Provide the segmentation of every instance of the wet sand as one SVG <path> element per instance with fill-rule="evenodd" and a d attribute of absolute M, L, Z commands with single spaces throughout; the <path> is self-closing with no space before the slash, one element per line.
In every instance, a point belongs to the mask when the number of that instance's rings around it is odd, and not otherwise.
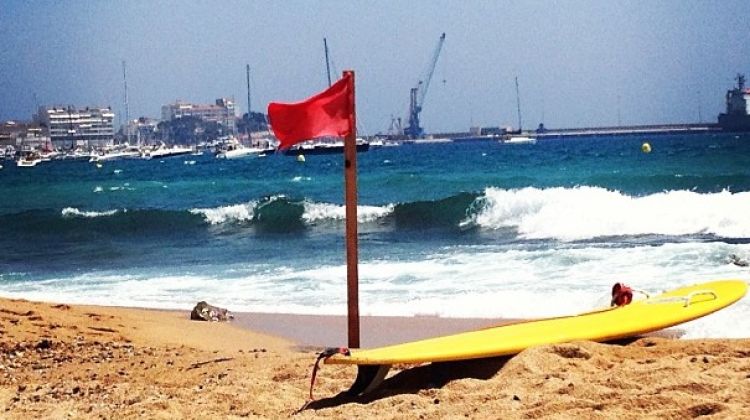
<path fill-rule="evenodd" d="M 470 318 L 443 318 L 434 316 L 397 317 L 375 316 L 365 316 L 360 319 L 360 347 L 375 347 L 466 331 L 513 322 L 512 320 L 505 320 Z M 239 326 L 256 331 L 287 338 L 300 345 L 324 347 L 343 346 L 347 344 L 347 318 L 343 316 L 252 313 L 236 313 L 234 323 Z"/>

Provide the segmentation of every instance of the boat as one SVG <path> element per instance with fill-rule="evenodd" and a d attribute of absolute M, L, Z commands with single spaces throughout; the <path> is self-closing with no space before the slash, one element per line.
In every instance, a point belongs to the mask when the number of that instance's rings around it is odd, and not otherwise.
<path fill-rule="evenodd" d="M 402 143 L 396 140 L 392 140 L 377 139 L 369 141 L 369 144 L 370 148 L 387 147 L 393 147 L 400 146 L 401 144 Z"/>
<path fill-rule="evenodd" d="M 59 159 L 61 155 L 59 151 L 55 149 L 51 142 L 48 140 L 41 148 L 38 153 L 39 156 L 43 162 L 48 162 L 54 159 Z"/>
<path fill-rule="evenodd" d="M 4 150 L 3 154 L 3 158 L 7 160 L 13 160 L 16 154 L 16 150 L 15 149 L 12 145 L 8 145 Z"/>
<path fill-rule="evenodd" d="M 97 162 L 113 160 L 139 158 L 141 154 L 140 150 L 135 146 L 126 145 L 124 146 L 92 153 L 88 162 Z"/>
<path fill-rule="evenodd" d="M 501 142 L 504 144 L 533 144 L 537 142 L 537 138 L 524 135 L 511 135 L 502 139 Z"/>
<path fill-rule="evenodd" d="M 86 159 L 87 160 L 91 158 L 91 153 L 79 147 L 73 150 L 69 150 L 63 154 L 61 158 L 64 160 L 82 160 Z"/>
<path fill-rule="evenodd" d="M 35 152 L 25 152 L 17 161 L 17 167 L 33 167 L 42 162 L 42 158 Z"/>
<path fill-rule="evenodd" d="M 512 132 L 502 137 L 500 141 L 504 144 L 532 144 L 536 143 L 536 138 L 523 134 L 522 125 L 522 121 L 520 99 L 518 77 L 515 77 L 515 83 L 517 104 L 518 126 L 518 131 Z"/>
<path fill-rule="evenodd" d="M 329 154 L 343 154 L 344 150 L 344 143 L 343 139 L 332 137 L 318 138 L 320 139 L 311 140 L 301 143 L 284 150 L 283 153 L 288 156 L 322 155 Z M 328 48 L 326 39 L 324 37 L 324 49 L 329 88 L 332 86 L 331 79 L 330 63 L 328 55 Z M 361 152 L 368 151 L 370 147 L 370 143 L 361 138 L 356 138 L 356 151 Z"/>
<path fill-rule="evenodd" d="M 247 147 L 235 140 L 226 144 L 217 151 L 216 158 L 221 159 L 233 159 L 251 156 L 257 156 L 266 152 L 269 150 L 258 147 Z"/>
<path fill-rule="evenodd" d="M 45 149 L 40 152 L 39 156 L 41 160 L 47 162 L 60 157 L 60 153 L 55 150 Z"/>
<path fill-rule="evenodd" d="M 175 145 L 168 147 L 162 143 L 162 144 L 151 149 L 145 149 L 141 154 L 142 159 L 154 159 L 165 158 L 189 154 L 193 153 L 193 149 L 187 146 Z"/>
<path fill-rule="evenodd" d="M 344 151 L 344 141 L 336 139 L 338 140 L 327 140 L 307 142 L 296 145 L 284 151 L 284 154 L 289 156 L 306 155 L 342 154 Z M 357 152 L 363 152 L 368 151 L 370 147 L 370 143 L 359 137 L 356 142 L 356 148 Z"/>

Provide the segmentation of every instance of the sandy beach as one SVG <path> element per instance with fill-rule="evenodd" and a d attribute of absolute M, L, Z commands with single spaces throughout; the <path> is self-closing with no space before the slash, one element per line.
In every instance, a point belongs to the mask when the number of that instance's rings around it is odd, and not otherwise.
<path fill-rule="evenodd" d="M 380 389 L 364 397 L 350 398 L 341 394 L 354 380 L 356 368 L 324 365 L 318 375 L 314 400 L 304 410 L 298 411 L 308 400 L 311 369 L 319 347 L 317 340 L 344 340 L 343 318 L 240 313 L 233 323 L 208 323 L 189 320 L 189 308 L 183 312 L 83 306 L 0 299 L 0 418 L 196 418 L 210 416 L 221 418 L 251 417 L 342 418 L 637 418 L 750 417 L 750 339 L 684 340 L 655 336 L 643 337 L 627 343 L 607 344 L 580 342 L 531 348 L 513 357 L 395 368 Z M 486 320 L 446 320 L 434 316 L 397 319 L 363 319 L 363 345 L 375 345 L 398 341 L 406 336 L 428 336 L 481 326 Z M 367 335 L 386 337 L 368 341 Z"/>

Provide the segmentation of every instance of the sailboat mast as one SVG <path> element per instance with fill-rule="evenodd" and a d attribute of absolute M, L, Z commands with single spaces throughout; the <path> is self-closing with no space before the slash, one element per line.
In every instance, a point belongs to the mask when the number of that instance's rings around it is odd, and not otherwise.
<path fill-rule="evenodd" d="M 328 83 L 329 88 L 332 84 L 331 79 L 330 69 L 329 56 L 327 42 L 327 38 L 324 38 L 324 48 L 326 64 L 327 77 Z"/>
<path fill-rule="evenodd" d="M 251 101 L 250 80 L 250 67 L 248 63 L 246 66 L 247 92 L 247 101 L 248 117 L 250 117 L 251 113 Z"/>
<path fill-rule="evenodd" d="M 125 130 L 126 138 L 128 145 L 130 142 L 130 129 L 129 125 L 130 121 L 129 116 L 129 105 L 128 92 L 126 72 L 126 62 L 124 59 L 122 62 L 124 89 L 125 120 Z"/>
<path fill-rule="evenodd" d="M 515 84 L 517 100 L 517 106 L 518 122 L 518 126 L 519 134 L 522 130 L 522 121 L 521 114 L 520 99 L 519 90 L 518 77 L 515 77 Z"/>
<path fill-rule="evenodd" d="M 251 129 L 250 125 L 252 120 L 251 105 L 250 77 L 250 68 L 249 64 L 246 64 L 246 69 L 247 91 L 247 114 L 248 118 L 247 120 L 246 131 L 248 135 L 248 140 L 250 136 Z"/>

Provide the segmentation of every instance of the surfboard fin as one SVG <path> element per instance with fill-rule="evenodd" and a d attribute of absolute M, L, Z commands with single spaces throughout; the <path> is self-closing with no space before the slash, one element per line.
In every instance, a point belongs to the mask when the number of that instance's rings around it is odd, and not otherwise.
<path fill-rule="evenodd" d="M 391 366 L 392 365 L 358 365 L 358 373 L 354 383 L 347 392 L 350 396 L 355 397 L 370 392 L 379 386 L 385 378 Z"/>

